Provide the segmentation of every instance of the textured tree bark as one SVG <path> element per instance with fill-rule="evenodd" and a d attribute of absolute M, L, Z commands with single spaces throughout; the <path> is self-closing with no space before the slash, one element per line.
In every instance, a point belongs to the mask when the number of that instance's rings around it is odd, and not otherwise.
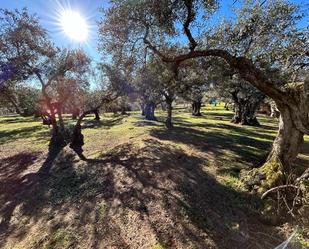
<path fill-rule="evenodd" d="M 95 114 L 95 120 L 99 121 L 100 120 L 99 111 L 100 110 L 96 109 L 92 112 Z"/>
<path fill-rule="evenodd" d="M 166 105 L 165 105 L 162 101 L 161 106 L 162 111 L 166 111 L 167 109 Z"/>
<path fill-rule="evenodd" d="M 309 80 L 308 76 L 304 83 L 303 87 L 294 86 L 283 89 L 277 86 L 275 82 L 263 71 L 256 67 L 250 59 L 240 56 L 241 57 L 234 56 L 225 50 L 219 49 L 195 50 L 193 46 L 188 53 L 178 55 L 173 57 L 167 56 L 156 49 L 146 37 L 144 39 L 144 43 L 148 45 L 151 50 L 161 58 L 163 62 L 170 63 L 174 63 L 175 67 L 179 66 L 182 62 L 193 58 L 213 56 L 222 58 L 228 63 L 230 67 L 238 71 L 241 77 L 257 88 L 263 93 L 271 98 L 275 101 L 280 112 L 280 113 L 286 117 L 281 118 L 279 132 L 267 161 L 259 170 L 263 172 L 267 171 L 270 177 L 275 174 L 279 164 L 283 162 L 284 166 L 282 167 L 287 167 L 291 162 L 295 160 L 299 152 L 304 133 L 309 135 Z M 271 165 L 277 165 L 274 167 Z"/>
<path fill-rule="evenodd" d="M 49 121 L 52 127 L 52 132 L 50 141 L 49 146 L 50 150 L 56 149 L 58 147 L 63 147 L 66 145 L 66 141 L 64 125 L 61 113 L 62 112 L 62 108 L 61 103 L 56 102 L 52 103 L 50 98 L 46 98 L 46 104 L 49 111 L 48 118 L 49 116 Z M 57 122 L 56 114 L 58 114 L 59 122 Z"/>
<path fill-rule="evenodd" d="M 237 97 L 237 93 L 233 93 L 232 96 L 234 101 L 235 113 L 233 118 L 231 121 L 232 123 L 245 125 L 258 126 L 260 125 L 256 117 L 256 114 L 259 108 L 260 104 L 262 100 L 258 99 L 241 99 Z"/>
<path fill-rule="evenodd" d="M 266 161 L 262 167 L 251 170 L 248 174 L 244 180 L 245 184 L 251 188 L 256 185 L 258 188 L 257 190 L 262 193 L 268 189 L 281 184 L 286 184 L 287 176 L 291 171 L 293 164 L 297 157 L 300 151 L 304 141 L 304 133 L 299 130 L 295 124 L 293 115 L 289 106 L 284 105 L 280 107 L 279 129 L 277 136 L 273 143 L 272 149 Z"/>
<path fill-rule="evenodd" d="M 201 116 L 201 111 L 200 113 L 201 107 L 201 101 L 193 101 L 192 104 L 192 115 L 195 116 Z"/>
<path fill-rule="evenodd" d="M 74 152 L 78 155 L 81 160 L 86 160 L 86 158 L 83 154 L 83 150 L 82 148 L 84 144 L 84 137 L 81 131 L 81 125 L 79 121 L 74 128 L 72 135 L 70 144 L 70 148 L 74 150 Z"/>
<path fill-rule="evenodd" d="M 244 125 L 259 126 L 260 124 L 257 119 L 256 114 L 258 110 L 260 105 L 260 101 L 256 101 L 252 102 L 248 101 L 249 102 L 245 103 L 243 110 L 243 114 L 241 122 L 242 125 Z"/>
<path fill-rule="evenodd" d="M 51 120 L 52 129 L 51 134 L 52 132 L 51 137 L 49 145 L 50 148 L 57 147 L 61 147 L 65 145 L 65 139 L 63 135 L 60 130 L 60 129 L 55 121 L 56 120 Z"/>
<path fill-rule="evenodd" d="M 229 110 L 228 103 L 226 101 L 224 105 L 225 110 Z"/>
<path fill-rule="evenodd" d="M 52 126 L 52 132 L 51 139 L 49 145 L 49 147 L 56 147 L 62 145 L 64 141 L 64 139 L 61 135 L 61 133 L 57 123 L 55 111 L 54 107 L 51 102 L 50 99 L 48 99 L 46 104 L 50 112 L 49 119 L 50 117 L 50 122 Z"/>
<path fill-rule="evenodd" d="M 295 160 L 300 151 L 304 141 L 304 133 L 298 130 L 293 122 L 293 118 L 291 114 L 291 110 L 286 106 L 280 108 L 279 129 L 276 139 L 275 139 L 270 153 L 267 160 L 272 160 L 270 159 L 276 158 L 282 165 L 285 171 L 289 169 L 289 168 Z"/>
<path fill-rule="evenodd" d="M 155 111 L 155 107 L 156 107 L 154 102 L 151 101 L 147 103 L 146 102 L 144 110 L 145 114 L 145 118 L 148 120 L 152 120 L 157 121 L 157 117 L 156 119 L 154 112 Z"/>
<path fill-rule="evenodd" d="M 166 104 L 167 114 L 167 118 L 165 124 L 167 128 L 171 128 L 173 127 L 172 118 L 172 104 L 173 100 L 171 99 L 166 99 Z"/>
<path fill-rule="evenodd" d="M 231 121 L 233 123 L 237 124 L 241 123 L 241 120 L 243 116 L 242 112 L 242 108 L 241 105 L 238 100 L 236 101 L 234 101 L 234 112 L 235 112 L 233 117 Z"/>

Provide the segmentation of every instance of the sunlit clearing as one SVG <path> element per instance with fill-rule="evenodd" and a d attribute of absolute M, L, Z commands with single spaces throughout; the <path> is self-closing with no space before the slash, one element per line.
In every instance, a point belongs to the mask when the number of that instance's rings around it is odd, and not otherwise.
<path fill-rule="evenodd" d="M 61 21 L 60 19 L 61 26 L 66 35 L 72 39 L 73 40 L 81 42 L 86 41 L 86 40 L 88 36 L 88 27 L 86 21 L 78 12 L 70 10 L 66 10 L 68 11 L 63 11 L 61 14 Z"/>

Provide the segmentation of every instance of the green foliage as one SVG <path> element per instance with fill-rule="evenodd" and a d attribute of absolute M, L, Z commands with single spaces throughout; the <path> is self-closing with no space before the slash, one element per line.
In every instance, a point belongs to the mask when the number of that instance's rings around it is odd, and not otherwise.
<path fill-rule="evenodd" d="M 18 106 L 21 111 L 23 115 L 33 115 L 37 109 L 37 104 L 39 92 L 38 89 L 33 88 L 29 87 L 19 87 L 17 91 L 17 102 Z"/>

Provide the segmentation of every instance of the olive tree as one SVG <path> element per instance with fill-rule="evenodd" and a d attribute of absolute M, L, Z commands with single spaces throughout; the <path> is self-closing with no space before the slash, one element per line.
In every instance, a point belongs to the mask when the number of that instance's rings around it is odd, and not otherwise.
<path fill-rule="evenodd" d="M 40 97 L 38 101 L 41 109 L 41 115 L 45 123 L 51 125 L 51 137 L 49 145 L 49 155 L 56 155 L 67 143 L 77 153 L 80 158 L 85 159 L 82 148 L 84 143 L 83 136 L 81 132 L 81 123 L 84 117 L 93 111 L 85 109 L 76 122 L 72 127 L 65 124 L 62 114 L 65 106 L 72 94 L 72 90 L 78 87 L 85 79 L 83 78 L 89 69 L 90 60 L 86 54 L 81 50 L 68 51 L 57 48 L 49 41 L 47 32 L 41 26 L 37 17 L 28 13 L 27 9 L 13 11 L 1 10 L 0 23 L 0 57 L 1 65 L 6 65 L 5 69 L 1 70 L 1 85 L 17 84 L 27 79 L 37 82 L 40 89 Z M 95 104 L 99 107 L 110 100 L 110 93 L 104 96 Z M 42 171 L 48 171 L 51 164 L 47 167 L 43 167 Z"/>
<path fill-rule="evenodd" d="M 234 77 L 224 77 L 223 79 L 215 81 L 212 89 L 216 94 L 218 96 L 225 98 L 225 101 L 232 102 L 234 105 L 234 115 L 231 121 L 236 124 L 249 125 L 259 125 L 259 123 L 256 116 L 261 104 L 264 100 L 265 96 L 263 93 L 247 82 L 238 77 Z"/>
<path fill-rule="evenodd" d="M 148 120 L 152 120 L 156 121 L 157 119 L 155 115 L 155 110 L 158 104 L 162 102 L 161 97 L 160 89 L 158 88 L 159 84 L 157 75 L 147 67 L 142 67 L 137 69 L 136 76 L 135 80 L 132 82 L 138 94 L 142 111 L 142 115 Z"/>
<path fill-rule="evenodd" d="M 274 100 L 281 114 L 278 134 L 268 158 L 261 170 L 265 175 L 268 187 L 276 183 L 283 178 L 283 171 L 288 170 L 300 151 L 303 141 L 304 134 L 309 134 L 309 122 L 308 118 L 309 106 L 309 81 L 302 79 L 296 80 L 303 83 L 293 83 L 292 75 L 297 75 L 298 68 L 308 66 L 308 32 L 298 27 L 297 23 L 304 15 L 296 4 L 283 1 L 268 1 L 263 3 L 252 1 L 244 1 L 236 12 L 237 18 L 220 23 L 216 26 L 208 22 L 208 18 L 213 14 L 217 7 L 217 1 L 211 0 L 160 0 L 156 1 L 148 0 L 139 1 L 121 0 L 112 2 L 110 8 L 106 11 L 105 18 L 100 27 L 101 34 L 105 36 L 106 46 L 111 47 L 139 48 L 142 50 L 146 47 L 159 57 L 163 63 L 168 63 L 177 68 L 190 59 L 204 57 L 217 57 L 246 81 Z M 180 33 L 187 37 L 188 45 L 181 43 L 179 49 L 168 52 L 164 46 Z M 195 37 L 197 27 L 201 27 L 203 32 L 201 36 Z"/>
<path fill-rule="evenodd" d="M 213 81 L 213 77 L 211 77 L 213 73 L 209 71 L 211 65 L 209 60 L 205 60 L 204 58 L 200 58 L 197 60 L 191 61 L 189 65 L 186 65 L 178 69 L 177 77 L 179 82 L 178 94 L 187 101 L 191 102 L 191 111 L 193 116 L 202 116 L 201 112 L 202 102 L 205 94 L 209 89 Z"/>
<path fill-rule="evenodd" d="M 26 9 L 13 11 L 2 9 L 0 9 L 0 96 L 13 106 L 17 113 L 22 115 L 33 114 L 34 105 L 30 106 L 29 105 L 34 103 L 35 97 L 35 90 L 30 88 L 26 83 L 27 80 L 33 73 L 31 69 L 24 65 L 29 64 L 33 64 L 43 57 L 53 56 L 54 50 L 47 38 L 46 33 L 39 25 L 38 20 L 34 17 L 29 15 Z M 25 91 L 29 91 L 29 96 L 25 96 Z"/>

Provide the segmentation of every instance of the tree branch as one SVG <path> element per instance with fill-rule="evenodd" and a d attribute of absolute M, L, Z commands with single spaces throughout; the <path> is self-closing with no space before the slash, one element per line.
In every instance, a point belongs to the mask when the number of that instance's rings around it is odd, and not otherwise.
<path fill-rule="evenodd" d="M 263 194 L 261 197 L 261 199 L 263 199 L 270 193 L 274 191 L 286 188 L 291 188 L 298 189 L 300 188 L 296 186 L 291 184 L 287 184 L 289 185 L 283 185 L 275 187 L 272 188 L 268 190 L 264 193 Z"/>
<path fill-rule="evenodd" d="M 156 54 L 164 61 L 164 60 L 168 60 L 168 57 L 167 57 L 162 53 L 154 46 L 152 44 L 148 39 L 149 31 L 149 26 L 146 26 L 146 30 L 145 34 L 143 38 L 144 44 L 148 45 L 146 46 L 148 47 Z"/>
<path fill-rule="evenodd" d="M 253 85 L 261 91 L 273 99 L 282 103 L 289 104 L 286 97 L 286 93 L 277 87 L 275 85 L 269 78 L 267 75 L 257 68 L 254 65 L 250 60 L 244 57 L 238 57 L 231 55 L 228 51 L 220 49 L 210 49 L 208 50 L 200 50 L 190 51 L 189 53 L 183 54 L 173 57 L 160 56 L 159 53 L 157 53 L 161 58 L 163 62 L 171 63 L 175 63 L 176 66 L 179 66 L 183 61 L 195 58 L 212 56 L 219 57 L 225 60 L 232 68 L 237 70 L 237 71 L 242 77 Z"/>
<path fill-rule="evenodd" d="M 96 106 L 95 107 L 83 112 L 80 116 L 77 121 L 76 126 L 81 124 L 82 121 L 85 116 L 89 114 L 94 112 L 96 110 L 100 108 L 103 104 L 108 103 L 112 101 L 113 101 L 118 98 L 118 95 L 114 96 L 112 96 L 112 93 L 110 93 L 108 94 L 101 99 L 100 103 Z"/>
<path fill-rule="evenodd" d="M 183 25 L 184 31 L 190 43 L 189 49 L 191 50 L 189 51 L 194 51 L 195 47 L 196 49 L 197 44 L 195 40 L 192 35 L 191 30 L 190 32 L 189 26 L 194 19 L 195 15 L 192 4 L 192 0 L 187 0 L 184 2 L 187 10 L 187 15 L 186 20 Z"/>

